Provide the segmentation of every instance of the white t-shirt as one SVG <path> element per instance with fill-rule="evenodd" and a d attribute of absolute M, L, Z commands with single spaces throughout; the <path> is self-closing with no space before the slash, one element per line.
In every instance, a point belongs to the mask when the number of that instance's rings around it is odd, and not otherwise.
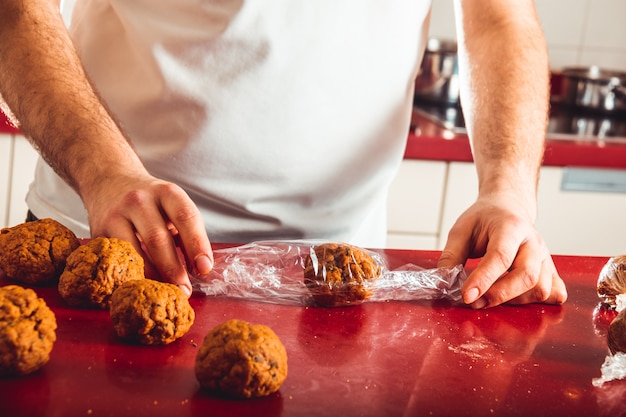
<path fill-rule="evenodd" d="M 276 238 L 315 238 L 339 240 L 370 247 L 385 245 L 387 189 L 403 156 L 410 119 L 414 83 L 425 44 L 430 8 L 429 0 L 323 0 L 307 1 L 279 0 L 219 1 L 185 0 L 77 0 L 70 30 L 87 72 L 152 174 L 182 186 L 202 211 L 210 240 L 236 242 Z M 36 216 L 57 218 L 81 236 L 89 236 L 87 214 L 79 197 L 40 159 L 26 201 Z"/>

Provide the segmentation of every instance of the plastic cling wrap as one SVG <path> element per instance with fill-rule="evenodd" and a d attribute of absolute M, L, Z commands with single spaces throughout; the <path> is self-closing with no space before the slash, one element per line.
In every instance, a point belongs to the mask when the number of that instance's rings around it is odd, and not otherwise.
<path fill-rule="evenodd" d="M 624 299 L 619 297 L 623 297 L 626 292 L 626 255 L 620 255 L 622 256 L 613 257 L 609 259 L 602 269 L 599 275 L 597 285 L 597 292 L 600 299 L 613 308 L 617 307 L 618 301 L 622 304 L 618 307 L 623 308 Z"/>
<path fill-rule="evenodd" d="M 466 276 L 462 264 L 452 268 L 438 268 L 428 269 L 411 264 L 390 270 L 379 253 L 343 243 L 308 241 L 257 241 L 245 245 L 214 250 L 215 266 L 208 276 L 191 278 L 194 290 L 212 296 L 222 296 L 280 304 L 305 306 L 314 305 L 330 307 L 354 305 L 367 301 L 403 300 L 404 301 L 445 299 L 458 302 L 461 298 L 461 288 Z"/>

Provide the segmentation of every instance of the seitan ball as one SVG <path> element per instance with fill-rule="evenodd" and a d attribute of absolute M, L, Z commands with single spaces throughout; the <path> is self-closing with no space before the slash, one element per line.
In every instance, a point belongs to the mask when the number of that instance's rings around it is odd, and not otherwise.
<path fill-rule="evenodd" d="M 55 220 L 47 218 L 25 223 L 9 228 L 0 229 L 0 266 L 8 279 L 27 285 L 43 285 L 56 283 L 66 264 L 66 259 L 80 244 L 79 240 L 71 230 Z"/>
<path fill-rule="evenodd" d="M 626 353 L 626 309 L 624 309 L 613 319 L 609 326 L 608 331 L 608 345 L 611 352 L 615 354 L 619 352 Z"/>
<path fill-rule="evenodd" d="M 116 288 L 126 281 L 144 279 L 144 260 L 130 243 L 121 239 L 100 237 L 92 240 L 72 252 L 68 258 L 66 267 L 60 277 L 58 289 L 60 294 L 68 305 L 78 307 L 109 309 L 111 296 Z"/>
<path fill-rule="evenodd" d="M 207 390 L 230 397 L 239 398 L 247 398 L 267 396 L 277 391 L 287 377 L 287 356 L 285 348 L 279 338 L 269 327 L 259 324 L 254 325 L 244 321 L 233 319 L 214 327 L 206 336 L 196 356 L 195 373 L 200 385 Z"/>
<path fill-rule="evenodd" d="M 616 298 L 618 295 L 626 293 L 626 254 L 609 259 L 600 272 L 597 283 L 597 293 L 602 302 L 614 308 L 616 307 Z"/>
<path fill-rule="evenodd" d="M 327 243 L 314 246 L 305 261 L 304 281 L 309 290 L 316 305 L 324 307 L 347 306 L 361 303 L 372 295 L 375 281 L 381 276 L 382 266 L 365 250 L 356 246 L 340 243 Z"/>
<path fill-rule="evenodd" d="M 157 281 L 150 279 L 128 281 L 119 286 L 114 292 L 111 298 L 110 314 L 113 325 L 118 336 L 125 340 L 146 345 L 164 345 L 172 342 L 186 334 L 194 323 L 195 313 L 189 302 L 187 295 L 176 285 Z"/>
<path fill-rule="evenodd" d="M 29 374 L 39 369 L 48 362 L 53 346 L 56 340 L 56 331 L 57 325 L 55 316 L 43 299 L 38 297 L 34 290 L 16 285 L 0 286 L 0 376 L 16 376 Z"/>

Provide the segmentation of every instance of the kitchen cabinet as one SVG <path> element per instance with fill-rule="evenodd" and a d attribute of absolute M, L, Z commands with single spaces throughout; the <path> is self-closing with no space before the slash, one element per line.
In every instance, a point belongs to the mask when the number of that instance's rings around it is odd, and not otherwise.
<path fill-rule="evenodd" d="M 552 253 L 582 255 L 614 256 L 626 253 L 626 222 L 623 221 L 626 204 L 626 192 L 622 191 L 625 183 L 626 170 L 610 170 L 576 169 L 577 178 L 569 179 L 572 169 L 566 168 L 547 167 L 542 169 L 539 190 L 539 210 L 536 224 Z"/>
<path fill-rule="evenodd" d="M 390 188 L 388 200 L 388 229 L 387 248 L 435 249 L 437 245 L 447 170 L 447 163 L 442 161 L 404 160 Z"/>
<path fill-rule="evenodd" d="M 0 134 L 0 198 L 2 198 L 3 203 L 0 209 L 0 222 L 2 227 L 10 227 L 23 222 L 26 216 L 27 210 L 25 199 L 28 188 L 34 177 L 34 171 L 38 155 L 37 153 L 24 136 L 16 134 Z"/>
<path fill-rule="evenodd" d="M 535 225 L 553 254 L 585 255 L 592 256 L 611 256 L 626 253 L 626 222 L 623 222 L 623 208 L 626 204 L 626 195 L 611 178 L 624 178 L 626 170 L 605 170 L 607 181 L 598 180 L 598 170 L 577 168 L 578 177 L 583 179 L 574 183 L 567 181 L 570 168 L 564 167 L 541 167 L 538 195 L 538 216 Z M 444 200 L 440 234 L 438 241 L 439 249 L 443 248 L 448 231 L 460 214 L 476 199 L 477 179 L 473 163 L 463 162 L 450 162 Z M 589 177 L 589 181 L 584 181 L 585 177 Z"/>
<path fill-rule="evenodd" d="M 448 233 L 453 224 L 463 211 L 467 209 L 476 199 L 478 186 L 477 176 L 473 163 L 461 162 L 450 162 L 448 168 L 448 177 L 446 185 L 440 232 L 439 236 L 437 249 L 443 249 L 446 242 Z"/>

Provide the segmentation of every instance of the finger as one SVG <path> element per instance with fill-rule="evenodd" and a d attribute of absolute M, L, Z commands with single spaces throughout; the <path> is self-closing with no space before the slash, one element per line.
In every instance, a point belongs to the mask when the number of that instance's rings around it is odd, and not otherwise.
<path fill-rule="evenodd" d="M 140 211 L 134 211 L 130 220 L 135 226 L 139 238 L 142 242 L 148 257 L 152 262 L 163 281 L 178 285 L 188 296 L 191 295 L 191 284 L 183 263 L 178 256 L 174 240 L 172 235 L 168 227 L 168 223 L 163 217 L 163 213 L 159 212 L 155 203 L 148 205 L 141 205 Z"/>
<path fill-rule="evenodd" d="M 460 264 L 465 264 L 466 261 L 469 255 L 470 238 L 467 233 L 464 233 L 460 227 L 453 227 L 450 231 L 448 238 L 437 263 L 437 267 L 442 268 L 452 268 Z"/>
<path fill-rule="evenodd" d="M 532 289 L 539 295 L 543 293 L 547 296 L 551 285 L 550 282 L 551 277 L 546 268 L 545 258 L 547 250 L 542 243 L 542 241 L 527 241 L 520 246 L 509 270 L 502 274 L 486 291 L 478 301 L 473 302 L 473 307 L 488 307 L 498 305 L 507 302 L 520 295 Z"/>
<path fill-rule="evenodd" d="M 167 217 L 172 224 L 171 228 L 176 231 L 176 240 L 179 244 L 187 263 L 197 275 L 205 275 L 209 273 L 213 266 L 214 260 L 211 245 L 206 233 L 204 222 L 200 213 L 196 206 L 182 190 L 176 187 L 169 191 L 174 194 L 174 198 L 166 198 L 162 199 L 162 207 Z"/>
<path fill-rule="evenodd" d="M 144 260 L 144 275 L 147 277 L 157 278 L 159 275 L 149 256 L 144 249 L 144 246 L 142 242 L 138 237 L 132 224 L 126 218 L 118 218 L 115 220 L 111 220 L 107 222 L 107 228 L 104 230 L 99 230 L 95 227 L 91 227 L 92 232 L 91 237 L 94 238 L 102 236 L 109 237 L 114 237 L 131 243 L 137 252 Z"/>
<path fill-rule="evenodd" d="M 566 286 L 564 282 L 557 272 L 555 267 L 545 266 L 546 272 L 542 271 L 548 278 L 547 287 L 538 291 L 534 288 L 509 301 L 510 304 L 523 304 L 536 303 L 555 304 L 557 305 L 562 304 L 566 301 L 568 296 Z"/>
<path fill-rule="evenodd" d="M 508 272 L 518 252 L 520 239 L 516 239 L 510 230 L 502 229 L 499 234 L 493 237 L 489 242 L 485 254 L 474 270 L 469 275 L 463 287 L 462 292 L 464 302 L 468 304 L 472 304 L 485 294 L 492 286 L 499 279 Z M 508 234 L 514 238 L 507 237 Z M 483 305 L 490 304 L 483 302 Z"/>

